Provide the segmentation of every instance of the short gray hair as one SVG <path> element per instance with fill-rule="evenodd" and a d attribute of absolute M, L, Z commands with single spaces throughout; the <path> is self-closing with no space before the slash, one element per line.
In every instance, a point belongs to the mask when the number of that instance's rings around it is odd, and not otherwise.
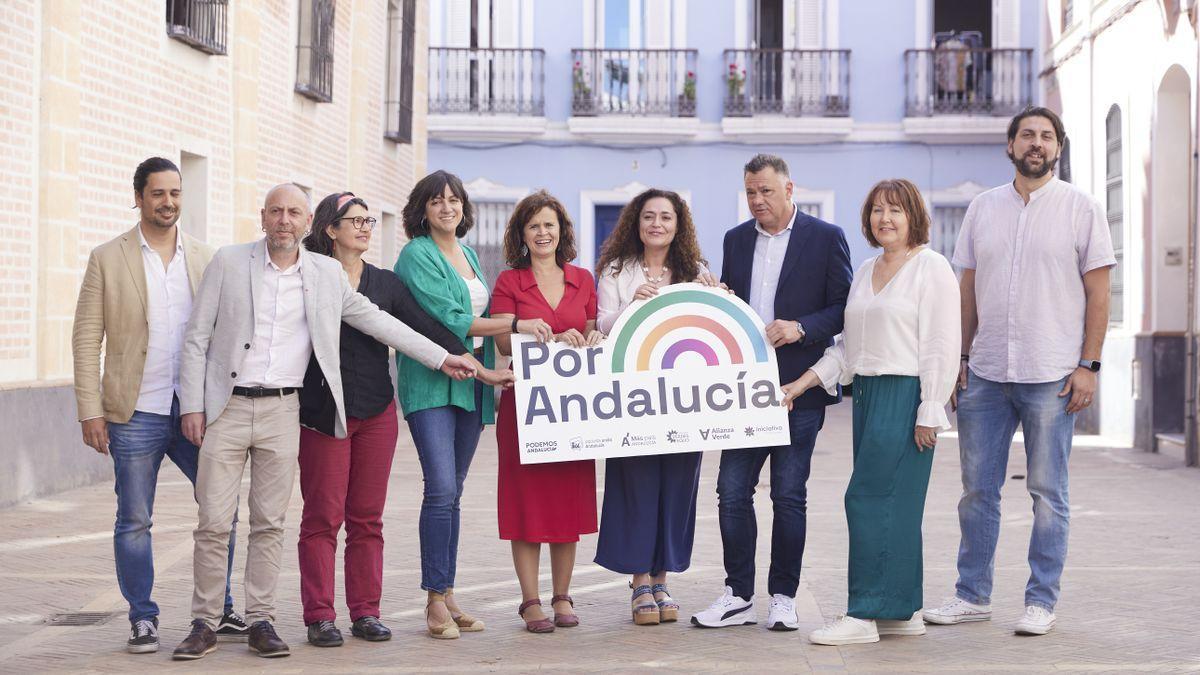
<path fill-rule="evenodd" d="M 769 167 L 774 169 L 776 173 L 784 177 L 790 178 L 789 170 L 786 162 L 779 156 L 765 153 L 761 153 L 754 156 L 750 161 L 745 164 L 744 169 L 744 173 L 757 173 Z"/>

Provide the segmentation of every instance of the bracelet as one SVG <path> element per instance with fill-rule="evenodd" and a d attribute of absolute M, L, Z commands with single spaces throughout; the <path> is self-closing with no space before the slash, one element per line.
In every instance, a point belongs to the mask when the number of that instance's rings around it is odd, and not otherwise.
<path fill-rule="evenodd" d="M 962 354 L 960 357 L 960 361 L 963 362 L 969 362 L 969 354 Z"/>
<path fill-rule="evenodd" d="M 518 333 L 518 320 L 515 316 L 512 321 L 511 328 L 511 333 Z"/>

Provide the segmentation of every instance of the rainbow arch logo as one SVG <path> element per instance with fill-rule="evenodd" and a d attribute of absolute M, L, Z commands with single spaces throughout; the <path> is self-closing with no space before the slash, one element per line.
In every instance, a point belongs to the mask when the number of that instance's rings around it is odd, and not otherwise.
<path fill-rule="evenodd" d="M 723 292 L 710 290 L 694 283 L 671 287 L 645 303 L 621 320 L 612 339 L 611 373 L 674 368 L 680 356 L 691 352 L 702 357 L 707 366 L 745 364 L 748 357 L 759 363 L 771 363 L 773 353 L 766 342 L 759 319 L 746 304 Z M 684 307 L 684 312 L 662 310 L 681 305 L 694 305 L 694 309 Z M 672 336 L 682 329 L 690 329 L 685 337 Z M 656 350 L 661 354 L 659 363 L 651 363 Z M 703 340 L 693 336 L 705 332 L 709 339 Z M 752 353 L 746 354 L 742 344 L 748 344 Z M 721 352 L 728 355 L 727 362 L 721 363 Z M 725 349 L 718 351 L 713 344 L 721 344 Z M 634 339 L 639 335 L 643 336 L 635 346 Z M 666 348 L 659 351 L 659 345 L 666 342 Z"/>

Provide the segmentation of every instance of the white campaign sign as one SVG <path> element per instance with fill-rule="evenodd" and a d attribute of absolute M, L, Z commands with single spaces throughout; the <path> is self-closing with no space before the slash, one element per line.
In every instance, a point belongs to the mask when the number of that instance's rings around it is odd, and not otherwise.
<path fill-rule="evenodd" d="M 767 343 L 761 321 L 749 306 L 729 293 L 695 284 L 678 284 L 662 289 L 657 297 L 632 304 L 620 317 L 607 339 L 598 347 L 572 348 L 558 343 L 542 344 L 525 335 L 513 335 L 513 370 L 516 375 L 515 394 L 521 462 L 525 464 L 722 449 L 787 445 L 790 441 L 786 409 L 782 407 L 774 349 Z"/>

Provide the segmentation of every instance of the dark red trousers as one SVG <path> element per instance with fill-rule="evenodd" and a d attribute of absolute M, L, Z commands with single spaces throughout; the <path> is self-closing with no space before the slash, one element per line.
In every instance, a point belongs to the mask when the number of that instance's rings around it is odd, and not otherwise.
<path fill-rule="evenodd" d="M 298 547 L 301 595 L 304 624 L 335 619 L 335 564 L 338 534 L 344 522 L 346 530 L 344 569 L 346 601 L 352 621 L 365 616 L 380 616 L 379 606 L 382 588 L 383 550 L 382 519 L 389 477 L 398 435 L 397 414 L 394 401 L 383 413 L 366 419 L 347 418 L 348 434 L 345 439 L 339 439 L 302 427 L 299 453 L 300 483 L 304 502 Z"/>

